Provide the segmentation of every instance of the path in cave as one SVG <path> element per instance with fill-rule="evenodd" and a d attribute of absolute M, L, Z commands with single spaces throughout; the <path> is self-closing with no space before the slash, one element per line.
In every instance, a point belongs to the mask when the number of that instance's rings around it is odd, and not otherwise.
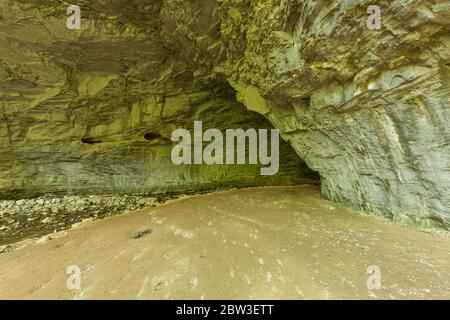
<path fill-rule="evenodd" d="M 51 240 L 30 241 L 14 251 L 0 254 L 0 298 L 32 298 L 82 299 L 113 298 L 146 299 L 233 299 L 376 298 L 450 298 L 450 237 L 400 226 L 377 218 L 364 216 L 322 199 L 316 186 L 258 188 L 221 192 L 173 201 L 156 208 L 146 209 L 85 224 L 76 228 L 53 235 Z M 66 268 L 76 264 L 82 269 L 81 290 L 68 290 Z M 380 267 L 382 288 L 369 290 L 367 286 L 367 268 L 374 265 Z"/>

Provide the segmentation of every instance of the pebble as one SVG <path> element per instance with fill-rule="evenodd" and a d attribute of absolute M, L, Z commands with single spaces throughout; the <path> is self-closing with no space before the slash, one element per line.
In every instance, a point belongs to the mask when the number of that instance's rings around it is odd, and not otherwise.
<path fill-rule="evenodd" d="M 93 217 L 100 218 L 129 211 L 134 211 L 146 207 L 156 206 L 159 202 L 156 197 L 128 196 L 65 196 L 58 198 L 51 198 L 41 197 L 32 199 L 8 200 L 0 200 L 0 244 L 8 243 L 12 240 L 17 241 L 24 239 L 30 236 L 22 232 L 26 226 L 32 226 L 33 230 L 42 230 L 42 235 L 47 234 L 50 229 L 62 230 L 68 228 L 72 225 L 83 220 Z"/>

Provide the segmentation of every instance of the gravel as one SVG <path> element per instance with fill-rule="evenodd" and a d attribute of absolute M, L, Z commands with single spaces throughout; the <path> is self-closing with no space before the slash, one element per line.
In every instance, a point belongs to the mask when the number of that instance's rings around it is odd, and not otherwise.
<path fill-rule="evenodd" d="M 66 196 L 59 198 L 51 198 L 41 197 L 32 199 L 10 200 L 6 200 L 0 201 L 0 245 L 6 244 L 22 240 L 28 238 L 42 235 L 69 228 L 74 224 L 88 218 L 98 219 L 117 214 L 134 211 L 146 207 L 152 207 L 157 205 L 161 202 L 155 197 L 129 196 Z"/>

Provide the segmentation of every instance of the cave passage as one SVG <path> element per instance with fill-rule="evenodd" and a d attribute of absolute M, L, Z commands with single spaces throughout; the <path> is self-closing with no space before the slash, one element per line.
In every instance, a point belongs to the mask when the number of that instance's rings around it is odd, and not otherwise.
<path fill-rule="evenodd" d="M 1 0 L 0 12 L 0 298 L 75 299 L 113 298 L 134 299 L 363 299 L 450 298 L 450 261 L 450 99 L 450 13 L 448 0 L 418 1 L 391 0 L 369 5 L 364 1 L 142 0 L 80 1 Z M 238 136 L 229 145 L 227 132 Z M 261 133 L 273 135 L 270 143 Z M 194 132 L 199 122 L 201 134 Z"/>

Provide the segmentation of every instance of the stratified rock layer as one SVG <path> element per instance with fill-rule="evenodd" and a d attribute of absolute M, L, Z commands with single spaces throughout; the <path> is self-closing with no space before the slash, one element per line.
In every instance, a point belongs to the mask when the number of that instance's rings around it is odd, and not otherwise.
<path fill-rule="evenodd" d="M 173 168 L 164 154 L 171 148 L 164 143 L 173 129 L 206 118 L 208 127 L 237 125 L 262 126 L 262 120 L 240 108 L 242 104 L 266 117 L 311 169 L 320 173 L 323 195 L 330 199 L 395 219 L 447 228 L 450 224 L 450 130 L 448 126 L 450 95 L 450 6 L 447 1 L 377 1 L 382 13 L 382 29 L 370 30 L 366 24 L 368 2 L 364 1 L 251 0 L 158 0 L 72 1 L 82 8 L 82 30 L 66 30 L 65 4 L 44 3 L 36 0 L 2 1 L 1 38 L 0 88 L 2 103 L 0 126 L 2 166 L 0 181 L 1 194 L 8 196 L 20 194 L 31 196 L 41 192 L 139 192 L 190 189 L 229 183 L 266 184 L 254 176 L 257 168 L 238 167 L 223 175 L 224 168 L 201 167 Z M 288 160 L 281 180 L 292 183 L 295 176 L 302 181 L 311 181 L 311 173 L 299 162 Z M 143 138 L 148 133 L 159 138 L 152 143 Z"/>
<path fill-rule="evenodd" d="M 248 110 L 235 99 L 235 92 L 224 78 L 212 80 L 209 71 L 197 70 L 189 47 L 172 35 L 172 6 L 153 1 L 133 1 L 136 6 L 133 10 L 124 9 L 132 5 L 127 1 L 111 1 L 79 2 L 83 15 L 83 27 L 80 31 L 66 29 L 65 5 L 44 3 L 40 1 L 6 1 L 1 4 L 5 18 L 0 22 L 1 38 L 0 91 L 2 104 L 0 123 L 0 197 L 11 199 L 44 195 L 132 194 L 137 195 L 208 190 L 229 186 L 233 187 L 309 183 L 318 183 L 318 178 L 284 141 L 279 152 L 282 160 L 277 176 L 260 177 L 260 166 L 250 165 L 187 165 L 175 166 L 171 160 L 171 133 L 178 128 L 192 129 L 195 120 L 202 120 L 204 129 L 213 128 L 224 130 L 230 128 L 274 128 L 263 116 Z M 200 31 L 207 32 L 208 22 Z"/>
<path fill-rule="evenodd" d="M 268 1 L 253 3 L 242 1 L 230 1 L 223 19 L 223 38 L 230 43 L 246 43 L 240 46 L 233 45 L 228 47 L 227 57 L 236 57 L 225 62 L 222 67 L 241 98 L 248 108 L 266 115 L 313 170 L 320 172 L 322 180 L 322 193 L 328 198 L 400 220 L 448 227 L 450 222 L 450 130 L 448 124 L 450 117 L 450 3 L 446 1 L 377 1 L 382 13 L 382 30 L 369 30 L 366 23 L 368 3 L 363 1 Z M 229 11 L 247 13 L 237 14 L 238 20 Z"/>

